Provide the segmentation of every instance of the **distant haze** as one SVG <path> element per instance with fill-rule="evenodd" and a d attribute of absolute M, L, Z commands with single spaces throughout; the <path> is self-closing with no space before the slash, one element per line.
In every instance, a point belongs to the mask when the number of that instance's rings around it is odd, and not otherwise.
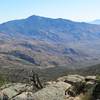
<path fill-rule="evenodd" d="M 100 25 L 100 19 L 96 20 L 93 21 L 89 23 L 93 24 L 97 24 Z"/>

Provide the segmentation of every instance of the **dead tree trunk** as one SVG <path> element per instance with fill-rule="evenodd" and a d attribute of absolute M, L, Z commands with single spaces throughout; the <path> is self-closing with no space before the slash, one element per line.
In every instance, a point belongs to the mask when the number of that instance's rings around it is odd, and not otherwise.
<path fill-rule="evenodd" d="M 33 88 L 33 90 L 35 86 L 37 89 L 42 89 L 43 87 L 39 78 L 38 74 L 33 71 L 32 72 L 30 78 L 31 83 L 32 81 Z"/>

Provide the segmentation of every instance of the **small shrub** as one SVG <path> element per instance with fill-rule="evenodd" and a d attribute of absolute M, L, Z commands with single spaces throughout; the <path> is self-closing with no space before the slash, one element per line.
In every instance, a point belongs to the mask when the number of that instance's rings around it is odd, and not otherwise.
<path fill-rule="evenodd" d="M 100 81 L 100 75 L 96 75 L 96 78 L 99 83 Z"/>
<path fill-rule="evenodd" d="M 1 74 L 0 75 L 0 87 L 6 83 L 7 82 L 5 77 Z"/>

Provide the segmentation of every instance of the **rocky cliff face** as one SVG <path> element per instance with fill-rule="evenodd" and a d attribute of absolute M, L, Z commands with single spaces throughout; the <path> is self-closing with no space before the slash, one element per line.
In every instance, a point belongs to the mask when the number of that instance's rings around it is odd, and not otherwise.
<path fill-rule="evenodd" d="M 0 93 L 0 97 L 3 98 L 4 96 L 10 98 L 10 100 L 89 100 L 94 97 L 96 98 L 92 100 L 97 100 L 99 98 L 100 94 L 100 90 L 96 92 L 98 93 L 97 94 L 95 93 L 94 92 L 96 84 L 100 84 L 98 83 L 97 82 L 96 76 L 88 76 L 84 77 L 79 75 L 67 75 L 69 76 L 64 76 L 59 78 L 55 81 L 52 81 L 46 82 L 44 88 L 40 90 L 36 91 L 33 92 L 33 88 L 32 86 L 28 84 L 16 83 L 11 84 L 7 84 L 1 87 Z M 100 85 L 97 87 L 100 88 Z"/>

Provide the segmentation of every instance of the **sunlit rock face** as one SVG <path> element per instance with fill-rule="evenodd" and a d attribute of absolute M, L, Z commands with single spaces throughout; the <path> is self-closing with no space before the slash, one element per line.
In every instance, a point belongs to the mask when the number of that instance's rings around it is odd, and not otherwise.
<path fill-rule="evenodd" d="M 58 80 L 46 82 L 44 88 L 37 91 L 33 92 L 33 85 L 30 84 L 16 83 L 5 84 L 5 85 L 1 87 L 0 93 L 0 97 L 1 99 L 5 97 L 3 96 L 7 96 L 9 99 L 14 100 L 28 100 L 26 99 L 33 100 L 84 100 L 81 98 L 86 98 L 88 92 L 88 96 L 90 96 L 92 98 L 97 97 L 95 98 L 99 98 L 98 94 L 99 93 L 94 91 L 97 89 L 97 85 L 99 86 L 96 76 L 87 76 L 83 77 L 85 76 L 75 75 L 66 75 L 68 76 L 60 77 L 57 79 Z M 85 84 L 85 87 L 83 87 L 83 84 Z M 74 95 L 72 94 L 75 93 Z M 86 91 L 83 91 L 84 90 Z"/>

